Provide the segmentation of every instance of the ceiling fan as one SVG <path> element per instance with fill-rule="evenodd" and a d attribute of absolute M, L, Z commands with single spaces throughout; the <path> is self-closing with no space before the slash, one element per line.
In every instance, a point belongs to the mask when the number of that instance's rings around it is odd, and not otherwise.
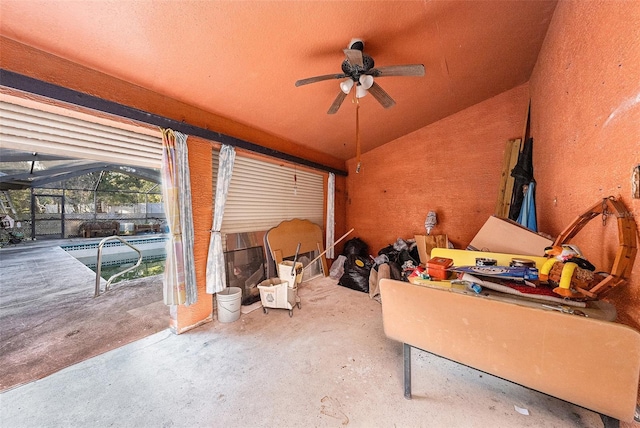
<path fill-rule="evenodd" d="M 424 76 L 425 72 L 424 65 L 420 64 L 400 65 L 385 66 L 376 68 L 372 57 L 363 53 L 364 47 L 364 40 L 355 38 L 351 40 L 347 48 L 343 50 L 346 57 L 341 66 L 343 73 L 323 75 L 299 80 L 295 82 L 296 87 L 325 80 L 338 79 L 344 79 L 340 84 L 340 92 L 326 113 L 335 115 L 346 97 L 355 86 L 355 98 L 361 98 L 369 92 L 384 108 L 391 108 L 396 102 L 375 82 L 374 78 L 390 76 Z"/>

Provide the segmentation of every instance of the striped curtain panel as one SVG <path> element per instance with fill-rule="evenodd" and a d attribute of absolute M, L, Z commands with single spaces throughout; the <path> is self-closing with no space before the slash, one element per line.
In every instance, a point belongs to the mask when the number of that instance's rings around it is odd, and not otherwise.
<path fill-rule="evenodd" d="M 326 239 L 325 248 L 327 248 L 326 254 L 326 258 L 330 259 L 334 259 L 334 253 L 335 225 L 335 173 L 329 173 L 327 185 L 326 230 Z"/>
<path fill-rule="evenodd" d="M 161 171 L 162 181 L 162 189 L 165 213 L 170 233 L 166 248 L 166 258 L 163 285 L 164 304 L 169 305 L 191 305 L 197 301 L 197 291 L 193 252 L 194 237 L 191 204 L 190 171 L 188 163 L 187 136 L 169 129 L 162 129 L 163 150 Z"/>
<path fill-rule="evenodd" d="M 234 166 L 236 153 L 234 147 L 227 145 L 223 145 L 220 151 L 218 172 L 215 192 L 214 211 L 211 237 L 208 255 L 206 273 L 206 293 L 213 294 L 223 291 L 226 287 L 226 274 L 223 248 L 222 243 L 221 230 L 224 212 L 225 207 Z"/>

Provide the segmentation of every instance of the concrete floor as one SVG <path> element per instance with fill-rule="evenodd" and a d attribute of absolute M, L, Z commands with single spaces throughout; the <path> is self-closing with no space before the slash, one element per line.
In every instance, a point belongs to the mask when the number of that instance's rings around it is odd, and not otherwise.
<path fill-rule="evenodd" d="M 231 323 L 213 322 L 181 335 L 175 335 L 166 330 L 67 368 L 43 379 L 0 394 L 0 427 L 314 427 L 603 427 L 598 414 L 421 351 L 413 351 L 413 400 L 404 400 L 402 381 L 402 345 L 386 338 L 382 329 L 381 306 L 366 294 L 338 286 L 331 278 L 319 278 L 300 285 L 301 309 L 295 309 L 292 319 L 286 310 L 271 309 L 268 314 L 256 310 Z M 518 413 L 515 407 L 529 410 L 529 416 Z"/>

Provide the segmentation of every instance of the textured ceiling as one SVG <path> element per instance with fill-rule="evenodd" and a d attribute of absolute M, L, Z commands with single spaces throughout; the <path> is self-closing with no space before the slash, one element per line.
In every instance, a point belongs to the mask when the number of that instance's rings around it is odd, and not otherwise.
<path fill-rule="evenodd" d="M 354 36 L 365 40 L 365 53 L 372 56 L 377 66 L 424 63 L 425 77 L 380 77 L 375 80 L 398 103 L 390 109 L 383 109 L 370 94 L 359 100 L 362 149 L 363 153 L 529 80 L 556 4 L 552 1 L 202 1 L 122 0 L 67 1 L 1 0 L 0 5 L 0 33 L 9 38 L 283 138 L 345 160 L 355 155 L 355 106 L 349 96 L 335 116 L 326 113 L 339 91 L 339 80 L 329 80 L 295 88 L 297 79 L 342 72 L 343 50 Z"/>

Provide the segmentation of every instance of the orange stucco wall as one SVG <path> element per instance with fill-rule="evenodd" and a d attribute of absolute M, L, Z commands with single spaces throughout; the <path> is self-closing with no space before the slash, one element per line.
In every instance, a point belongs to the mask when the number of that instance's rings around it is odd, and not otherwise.
<path fill-rule="evenodd" d="M 525 84 L 462 111 L 362 155 L 360 173 L 355 173 L 355 159 L 348 161 L 347 194 L 347 229 L 355 228 L 354 234 L 368 243 L 370 252 L 375 255 L 382 248 L 400 238 L 413 238 L 414 234 L 426 234 L 424 224 L 428 211 L 435 210 L 438 217 L 438 224 L 432 233 L 447 235 L 457 248 L 465 248 L 475 234 L 494 211 L 501 174 L 503 155 L 507 140 L 521 137 L 526 117 L 529 87 Z"/>
<path fill-rule="evenodd" d="M 538 186 L 536 199 L 540 227 L 555 236 L 579 214 L 609 195 L 620 199 L 638 222 L 640 218 L 640 200 L 632 198 L 631 183 L 632 169 L 640 164 L 640 24 L 640 2 L 583 1 L 559 2 L 530 81 L 532 105 L 531 118 L 531 133 L 534 138 L 534 165 Z M 600 217 L 591 221 L 573 240 L 599 269 L 610 271 L 618 246 L 616 220 L 611 218 L 604 227 Z M 630 281 L 625 285 L 611 291 L 607 298 L 616 305 L 621 322 L 640 329 L 640 262 L 636 260 Z"/>
<path fill-rule="evenodd" d="M 206 267 L 212 221 L 213 192 L 212 161 L 212 143 L 203 139 L 188 137 L 187 141 L 189 154 L 189 165 L 191 177 L 192 195 L 192 208 L 194 227 L 194 260 L 198 293 L 198 299 L 196 303 L 187 307 L 182 305 L 172 308 L 171 317 L 171 329 L 178 334 L 212 319 L 212 296 L 206 293 L 205 289 L 206 283 Z"/>

